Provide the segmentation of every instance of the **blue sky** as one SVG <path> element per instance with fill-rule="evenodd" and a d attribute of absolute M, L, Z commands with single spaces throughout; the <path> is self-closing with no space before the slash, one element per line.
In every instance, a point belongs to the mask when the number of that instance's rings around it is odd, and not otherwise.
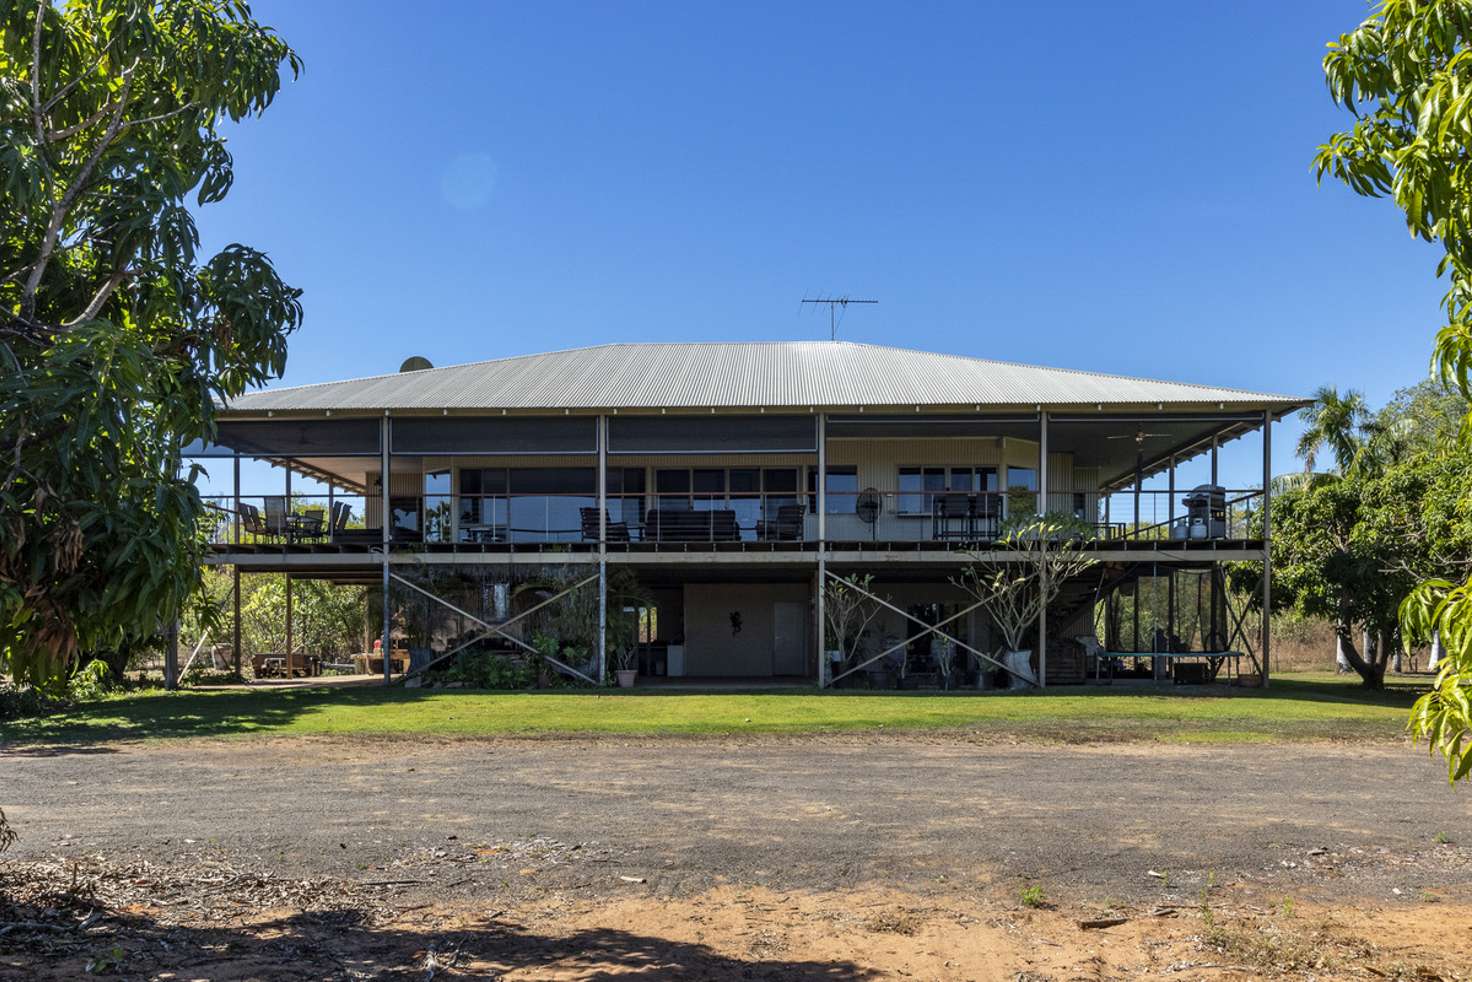
<path fill-rule="evenodd" d="M 1316 146 L 1345 119 L 1328 101 L 1319 64 L 1325 40 L 1356 25 L 1367 8 L 1355 0 L 1005 4 L 432 3 L 417 17 L 402 5 L 256 0 L 254 10 L 302 53 L 308 68 L 265 115 L 231 133 L 238 174 L 231 198 L 200 216 L 208 246 L 238 240 L 269 251 L 287 280 L 305 289 L 306 326 L 293 338 L 285 382 L 295 384 L 390 371 L 412 353 L 442 364 L 611 341 L 826 338 L 828 314 L 798 305 L 800 297 L 831 293 L 876 297 L 880 306 L 850 309 L 842 338 L 1038 363 L 1302 394 L 1325 382 L 1362 389 L 1374 403 L 1423 376 L 1439 312 L 1434 250 L 1409 239 L 1394 208 L 1314 181 L 1309 165 Z M 1236 446 L 1225 462 L 1236 484 L 1255 478 L 1256 439 Z M 1292 470 L 1293 423 L 1277 428 L 1275 470 Z"/>

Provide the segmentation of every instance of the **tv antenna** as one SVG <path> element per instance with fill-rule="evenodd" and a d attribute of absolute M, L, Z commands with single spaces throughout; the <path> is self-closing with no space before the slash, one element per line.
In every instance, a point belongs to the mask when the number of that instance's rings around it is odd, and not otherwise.
<path fill-rule="evenodd" d="M 850 304 L 878 304 L 878 299 L 853 299 L 846 296 L 835 298 L 805 298 L 801 300 L 801 304 L 827 304 L 830 308 L 830 340 L 836 340 L 836 310 L 840 307 L 846 308 Z"/>

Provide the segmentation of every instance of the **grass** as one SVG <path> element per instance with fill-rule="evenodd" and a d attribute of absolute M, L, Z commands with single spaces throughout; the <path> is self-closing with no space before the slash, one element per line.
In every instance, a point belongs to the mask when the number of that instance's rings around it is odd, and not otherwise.
<path fill-rule="evenodd" d="M 832 692 L 696 693 L 632 691 L 502 693 L 482 691 L 366 688 L 145 692 L 110 697 L 50 716 L 0 723 L 0 744 L 95 743 L 114 740 L 267 735 L 482 737 L 614 734 L 631 736 L 830 733 L 959 730 L 985 737 L 1048 742 L 1148 741 L 1178 743 L 1248 743 L 1327 740 L 1399 740 L 1415 691 L 1406 685 L 1371 694 L 1342 679 L 1327 675 L 1275 678 L 1269 690 L 1056 688 L 1045 693 L 983 696 L 933 693 Z"/>

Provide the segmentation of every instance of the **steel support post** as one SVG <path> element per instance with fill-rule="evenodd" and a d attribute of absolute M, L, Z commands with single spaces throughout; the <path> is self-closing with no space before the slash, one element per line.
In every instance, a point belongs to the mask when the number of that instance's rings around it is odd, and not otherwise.
<path fill-rule="evenodd" d="M 380 487 L 382 583 L 381 612 L 381 649 L 384 685 L 388 685 L 391 680 L 391 641 L 390 526 L 392 517 L 390 499 L 390 471 L 391 467 L 390 450 L 391 424 L 389 416 L 385 414 L 380 427 L 381 455 Z"/>
<path fill-rule="evenodd" d="M 596 643 L 597 659 L 597 679 L 599 684 L 605 684 L 607 677 L 607 541 L 607 417 L 600 415 L 597 419 L 598 472 L 597 481 L 599 537 L 598 546 L 598 635 Z"/>
<path fill-rule="evenodd" d="M 234 527 L 233 538 L 233 543 L 238 546 L 241 541 L 241 488 L 240 457 L 236 453 L 233 458 L 233 476 L 234 494 L 233 501 L 234 505 L 232 519 Z"/>
<path fill-rule="evenodd" d="M 241 633 L 241 575 L 239 565 L 232 566 L 233 574 L 233 614 L 232 637 L 232 655 L 234 671 L 237 677 L 241 676 L 242 668 Z"/>
<path fill-rule="evenodd" d="M 1270 675 L 1271 605 L 1271 430 L 1273 419 L 1271 410 L 1265 410 L 1263 418 L 1263 501 L 1262 510 L 1263 532 L 1262 621 L 1261 634 L 1261 656 L 1262 684 L 1264 688 L 1268 687 Z"/>
<path fill-rule="evenodd" d="M 1042 536 L 1039 543 L 1039 585 L 1042 601 L 1039 608 L 1038 633 L 1038 688 L 1046 688 L 1047 652 L 1047 621 L 1048 569 L 1046 555 L 1048 548 L 1047 536 Z M 1048 509 L 1048 441 L 1049 417 L 1047 411 L 1040 411 L 1039 469 L 1039 503 L 1038 512 L 1040 516 L 1046 516 Z"/>
<path fill-rule="evenodd" d="M 285 629 L 286 663 L 287 678 L 290 678 L 290 662 L 294 650 L 293 627 L 293 583 L 291 574 L 288 570 L 285 574 Z"/>
<path fill-rule="evenodd" d="M 826 618 L 825 601 L 827 577 L 826 560 L 820 546 L 817 573 L 817 580 L 815 596 L 815 605 L 817 624 L 816 638 L 817 650 L 817 678 L 819 687 L 824 688 L 829 684 L 828 673 L 829 668 L 826 645 Z"/>
<path fill-rule="evenodd" d="M 815 598 L 817 626 L 816 638 L 817 652 L 817 678 L 820 689 L 828 685 L 829 668 L 826 645 L 826 554 L 827 550 L 826 531 L 826 415 L 819 413 L 815 421 L 816 431 L 817 464 L 816 491 L 818 565 Z"/>

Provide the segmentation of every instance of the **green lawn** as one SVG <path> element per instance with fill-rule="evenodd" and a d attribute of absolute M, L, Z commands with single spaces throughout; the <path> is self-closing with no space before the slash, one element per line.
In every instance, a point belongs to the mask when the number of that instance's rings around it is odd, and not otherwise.
<path fill-rule="evenodd" d="M 93 743 L 122 739 L 212 736 L 295 735 L 483 737 L 589 734 L 660 735 L 956 730 L 1003 738 L 1074 742 L 1125 740 L 1180 742 L 1250 742 L 1292 740 L 1396 740 L 1402 738 L 1406 712 L 1416 693 L 1410 685 L 1397 685 L 1382 693 L 1366 693 L 1354 684 L 1327 674 L 1275 678 L 1269 691 L 1059 687 L 1042 694 L 977 696 L 928 693 L 770 692 L 766 693 L 584 692 L 514 693 L 366 688 L 146 693 L 118 696 L 42 718 L 0 724 L 0 744 Z"/>

